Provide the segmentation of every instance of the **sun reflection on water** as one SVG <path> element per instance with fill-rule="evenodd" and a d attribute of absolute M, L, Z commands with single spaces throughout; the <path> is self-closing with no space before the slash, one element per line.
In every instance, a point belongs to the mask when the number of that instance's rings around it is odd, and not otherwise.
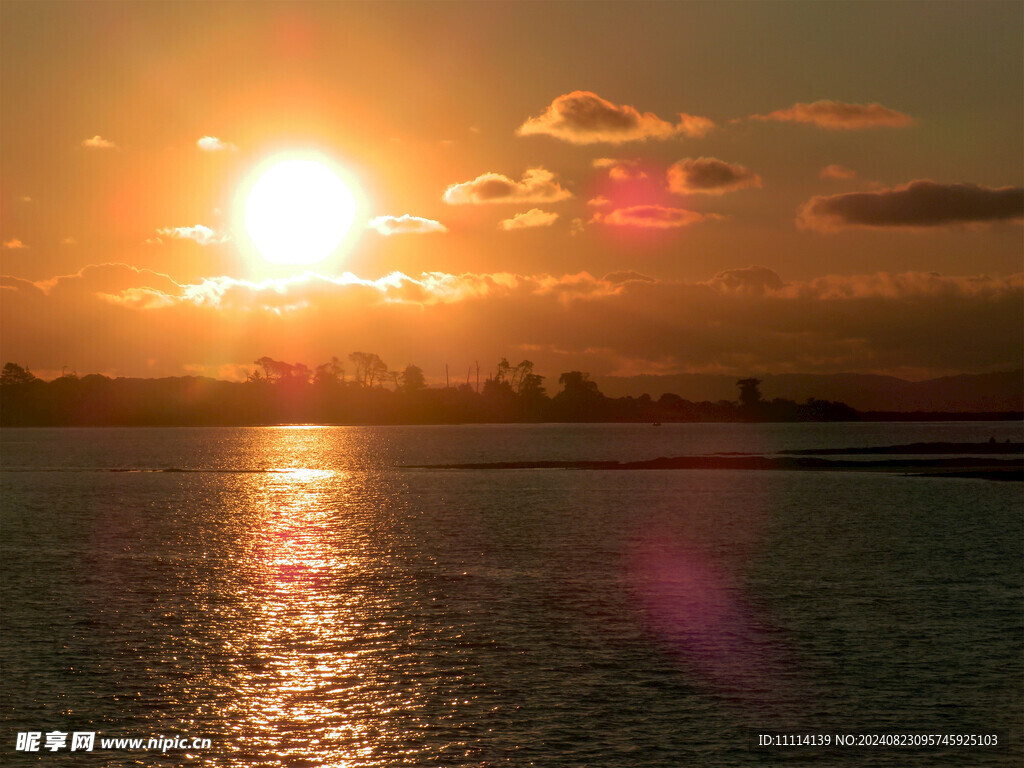
<path fill-rule="evenodd" d="M 242 635 L 231 639 L 238 652 L 232 682 L 236 695 L 227 718 L 241 750 L 263 761 L 276 754 L 279 764 L 290 764 L 297 758 L 314 765 L 375 766 L 375 744 L 386 736 L 384 726 L 387 716 L 383 703 L 368 696 L 365 683 L 377 677 L 365 645 L 366 626 L 372 623 L 367 611 L 374 599 L 365 575 L 368 555 L 362 546 L 364 521 L 346 509 L 345 494 L 354 478 L 343 471 L 288 466 L 285 462 L 296 454 L 308 454 L 317 433 L 305 430 L 265 431 L 268 464 L 275 465 L 274 457 L 284 460 L 272 474 L 253 475 L 242 513 L 247 521 L 238 569 L 246 619 Z"/>

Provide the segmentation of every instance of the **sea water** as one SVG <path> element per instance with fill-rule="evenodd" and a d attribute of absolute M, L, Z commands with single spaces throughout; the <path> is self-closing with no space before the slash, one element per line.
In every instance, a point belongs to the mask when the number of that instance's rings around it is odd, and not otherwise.
<path fill-rule="evenodd" d="M 2 717 L 0 762 L 80 765 L 350 766 L 741 766 L 745 765 L 986 766 L 1021 765 L 1024 703 L 1024 498 L 1021 483 L 910 476 L 897 472 L 454 470 L 410 468 L 415 465 L 503 461 L 631 460 L 689 454 L 1022 438 L 1019 422 L 931 424 L 715 425 L 708 424 L 200 429 L 23 429 L 0 434 Z M 899 734 L 996 737 L 999 746 L 866 744 Z M 828 746 L 763 747 L 764 736 L 829 736 Z"/>

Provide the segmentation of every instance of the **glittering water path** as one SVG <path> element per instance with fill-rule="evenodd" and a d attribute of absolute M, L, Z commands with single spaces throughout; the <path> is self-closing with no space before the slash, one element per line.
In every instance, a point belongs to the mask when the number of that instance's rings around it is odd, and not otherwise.
<path fill-rule="evenodd" d="M 821 446 L 821 433 L 754 433 L 755 425 L 699 425 L 698 436 L 674 425 L 652 436 L 636 427 L 435 429 L 13 430 L 3 434 L 2 545 L 3 762 L 79 765 L 598 766 L 758 765 L 775 759 L 829 765 L 1018 765 L 1024 707 L 1022 618 L 1022 501 L 1019 484 L 867 474 L 725 471 L 569 472 L 524 470 L 451 472 L 397 468 L 419 461 L 642 458 L 684 452 L 651 440 L 762 450 Z M 758 752 L 751 733 L 779 731 L 999 733 L 1014 743 L 1002 749 L 881 749 L 796 755 Z M 17 731 L 95 731 L 103 736 L 189 735 L 210 738 L 211 748 L 150 752 L 99 748 L 87 757 L 64 752 L 17 753 Z"/>

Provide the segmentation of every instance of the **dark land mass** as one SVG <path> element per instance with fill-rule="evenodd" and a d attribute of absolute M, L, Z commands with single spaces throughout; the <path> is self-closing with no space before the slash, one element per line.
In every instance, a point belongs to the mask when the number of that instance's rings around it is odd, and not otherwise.
<path fill-rule="evenodd" d="M 628 462 L 608 461 L 537 461 L 428 465 L 411 465 L 404 468 L 413 469 L 484 470 L 535 469 L 612 470 L 713 470 L 717 469 L 744 470 L 834 471 L 839 470 L 868 471 L 899 471 L 929 476 L 958 477 L 1009 480 L 1024 480 L 1024 459 L 996 459 L 964 457 L 929 459 L 837 460 L 806 457 L 718 456 L 685 456 Z"/>
<path fill-rule="evenodd" d="M 1024 410 L 1024 370 L 1017 369 L 992 373 L 955 375 L 920 381 L 909 381 L 890 376 L 851 373 L 829 374 L 766 374 L 762 376 L 762 390 L 766 398 L 782 396 L 802 401 L 809 398 L 840 401 L 862 412 L 894 412 L 931 414 L 1016 412 Z M 663 392 L 674 392 L 686 399 L 714 401 L 729 397 L 735 385 L 735 377 L 713 374 L 669 374 L 626 377 L 601 377 L 599 382 L 603 391 L 613 397 L 638 396 L 645 392 L 656 398 Z M 867 420 L 895 420 L 895 413 L 881 418 L 877 413 Z"/>
<path fill-rule="evenodd" d="M 969 470 L 939 472 L 921 473 L 920 477 L 952 477 L 970 479 L 977 479 L 1001 481 L 1024 481 L 1024 470 L 1014 470 L 1010 469 L 1004 470 L 992 469 L 994 470 L 979 470 L 975 471 Z"/>
<path fill-rule="evenodd" d="M 608 398 L 586 372 L 567 371 L 558 378 L 559 392 L 549 396 L 542 376 L 534 374 L 529 360 L 513 366 L 504 359 L 487 379 L 441 388 L 427 388 L 420 369 L 409 365 L 403 372 L 392 371 L 372 353 L 352 353 L 355 372 L 348 377 L 337 358 L 314 369 L 261 357 L 246 382 L 229 382 L 200 377 L 178 377 L 155 379 L 111 378 L 93 373 L 82 377 L 68 375 L 46 382 L 15 363 L 6 363 L 0 375 L 0 427 L 79 426 L 253 426 L 291 424 L 357 425 L 492 423 L 523 423 L 822 422 L 876 420 L 843 402 L 808 397 L 804 402 L 778 397 L 768 400 L 762 395 L 760 378 L 733 380 L 733 399 L 692 401 L 668 392 L 654 400 L 648 395 Z M 971 413 L 970 418 L 1022 420 L 1024 413 L 1011 411 L 988 414 Z M 928 420 L 958 419 L 964 415 L 928 413 Z M 921 414 L 890 414 L 902 420 Z"/>
<path fill-rule="evenodd" d="M 921 422 L 944 421 L 988 421 L 1019 420 L 1024 419 L 1024 412 L 1018 411 L 988 411 L 982 412 L 956 411 L 864 411 L 860 413 L 862 421 L 885 422 Z"/>
<path fill-rule="evenodd" d="M 891 454 L 914 454 L 918 455 L 937 454 L 974 454 L 1024 454 L 1024 443 L 1006 441 L 1001 443 L 993 440 L 988 442 L 976 443 L 951 443 L 943 442 L 915 443 L 903 445 L 868 447 L 807 449 L 778 451 L 783 455 L 801 456 L 820 455 Z"/>

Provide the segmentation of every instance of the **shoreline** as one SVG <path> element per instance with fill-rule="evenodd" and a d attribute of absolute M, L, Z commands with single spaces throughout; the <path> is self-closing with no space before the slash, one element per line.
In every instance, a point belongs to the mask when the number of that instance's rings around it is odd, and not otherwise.
<path fill-rule="evenodd" d="M 929 477 L 959 477 L 998 480 L 1024 480 L 1024 443 L 918 443 L 906 445 L 841 449 L 811 449 L 795 451 L 782 451 L 778 457 L 759 455 L 705 455 L 666 457 L 637 461 L 525 461 L 412 465 L 402 465 L 403 469 L 481 470 L 549 469 L 617 471 L 654 470 L 717 470 L 806 471 L 846 471 L 903 472 Z M 944 458 L 889 458 L 873 460 L 825 459 L 819 455 L 876 454 L 946 454 Z M 992 458 L 951 454 L 971 454 L 998 453 L 1004 455 L 1012 454 L 1015 458 Z"/>

